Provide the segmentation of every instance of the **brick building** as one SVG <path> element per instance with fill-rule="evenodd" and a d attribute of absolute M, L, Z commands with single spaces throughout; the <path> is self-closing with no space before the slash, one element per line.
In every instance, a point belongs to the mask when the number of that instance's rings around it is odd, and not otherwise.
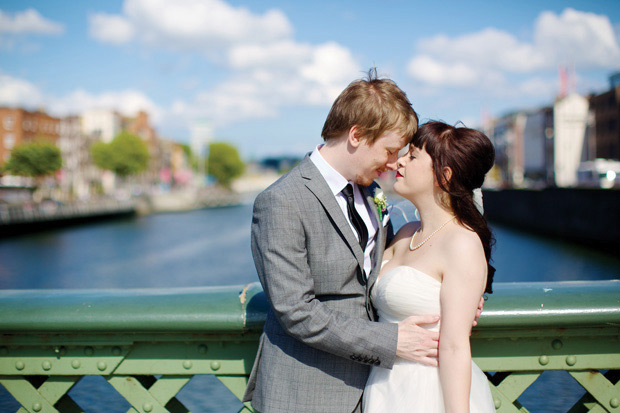
<path fill-rule="evenodd" d="M 5 163 L 9 160 L 13 148 L 23 143 L 32 142 L 39 139 L 48 141 L 52 143 L 57 143 L 60 132 L 60 119 L 51 116 L 41 110 L 32 112 L 21 108 L 0 107 L 0 165 Z"/>

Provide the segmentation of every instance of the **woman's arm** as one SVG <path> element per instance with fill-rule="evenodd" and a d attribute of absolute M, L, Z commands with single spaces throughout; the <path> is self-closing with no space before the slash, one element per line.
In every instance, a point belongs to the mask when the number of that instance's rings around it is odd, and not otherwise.
<path fill-rule="evenodd" d="M 439 347 L 439 371 L 446 413 L 469 412 L 469 404 L 471 380 L 471 354 L 469 338 L 471 329 L 485 284 L 487 268 L 483 249 L 476 233 L 458 232 L 447 244 L 442 257 L 443 278 L 440 296 L 441 312 L 441 321 Z"/>

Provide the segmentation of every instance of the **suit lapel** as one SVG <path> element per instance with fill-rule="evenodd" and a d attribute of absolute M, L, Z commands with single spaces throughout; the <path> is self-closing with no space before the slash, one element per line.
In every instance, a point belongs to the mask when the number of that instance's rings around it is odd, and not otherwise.
<path fill-rule="evenodd" d="M 299 165 L 299 169 L 302 176 L 306 181 L 306 186 L 316 197 L 323 206 L 354 254 L 359 266 L 363 270 L 364 257 L 363 252 L 355 235 L 344 215 L 334 195 L 331 191 L 325 180 L 307 155 Z"/>
<path fill-rule="evenodd" d="M 385 248 L 386 232 L 386 228 L 382 226 L 382 221 L 379 216 L 379 212 L 374 202 L 373 194 L 378 185 L 374 183 L 363 189 L 366 197 L 366 201 L 376 220 L 378 227 L 372 259 L 372 267 L 370 275 L 368 277 L 368 282 L 367 284 L 369 291 L 376 280 L 380 271 L 383 252 Z"/>

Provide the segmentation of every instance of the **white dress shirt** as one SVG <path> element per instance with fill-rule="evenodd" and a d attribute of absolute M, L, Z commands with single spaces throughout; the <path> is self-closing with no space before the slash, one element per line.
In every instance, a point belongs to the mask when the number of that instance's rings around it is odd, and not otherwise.
<path fill-rule="evenodd" d="M 361 217 L 367 228 L 368 232 L 368 241 L 364 250 L 364 268 L 365 274 L 369 274 L 372 268 L 371 253 L 375 244 L 375 236 L 378 229 L 378 225 L 374 216 L 368 209 L 369 207 L 364 200 L 364 196 L 361 191 L 358 185 L 353 182 L 348 181 L 325 160 L 320 153 L 319 150 L 322 145 L 318 145 L 312 153 L 310 159 L 317 168 L 326 181 L 352 230 L 357 239 L 359 240 L 359 236 L 348 216 L 346 198 L 342 192 L 346 185 L 350 183 L 353 187 L 355 208 Z"/>

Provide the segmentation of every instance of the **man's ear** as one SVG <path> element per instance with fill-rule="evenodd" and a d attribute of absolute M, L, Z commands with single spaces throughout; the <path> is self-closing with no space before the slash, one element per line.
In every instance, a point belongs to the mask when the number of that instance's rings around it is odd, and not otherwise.
<path fill-rule="evenodd" d="M 360 133 L 357 125 L 353 125 L 349 130 L 347 139 L 350 145 L 354 148 L 356 148 L 360 146 L 362 139 L 362 137 Z"/>

